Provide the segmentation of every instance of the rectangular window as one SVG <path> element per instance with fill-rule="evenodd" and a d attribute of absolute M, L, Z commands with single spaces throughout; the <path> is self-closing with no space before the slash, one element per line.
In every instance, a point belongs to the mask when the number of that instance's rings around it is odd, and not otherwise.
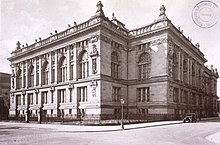
<path fill-rule="evenodd" d="M 47 104 L 48 102 L 47 103 L 48 96 L 48 92 L 46 91 L 47 92 L 42 92 L 43 104 Z"/>
<path fill-rule="evenodd" d="M 112 87 L 112 101 L 115 102 L 119 102 L 121 98 L 121 88 L 117 87 Z"/>
<path fill-rule="evenodd" d="M 52 105 L 54 101 L 54 93 L 55 92 L 51 91 L 51 101 Z"/>
<path fill-rule="evenodd" d="M 69 109 L 69 114 L 72 114 L 72 109 Z"/>
<path fill-rule="evenodd" d="M 51 83 L 54 83 L 55 81 L 55 68 L 53 66 L 51 74 Z"/>
<path fill-rule="evenodd" d="M 17 105 L 21 105 L 21 95 L 16 95 L 16 99 Z"/>
<path fill-rule="evenodd" d="M 23 84 L 24 86 L 22 87 L 26 87 L 26 74 L 25 72 L 23 76 L 24 80 L 23 78 Z"/>
<path fill-rule="evenodd" d="M 22 87 L 22 76 L 20 75 L 18 79 L 18 89 L 21 89 Z"/>
<path fill-rule="evenodd" d="M 25 95 L 23 95 L 23 105 L 25 105 Z"/>
<path fill-rule="evenodd" d="M 80 100 L 80 102 L 87 102 L 88 101 L 87 94 L 87 87 L 78 87 L 80 88 L 76 88 L 78 89 L 78 93 Z"/>
<path fill-rule="evenodd" d="M 150 88 L 148 87 L 144 88 L 137 88 L 137 101 L 139 102 L 143 102 L 148 101 L 146 102 L 150 101 Z"/>
<path fill-rule="evenodd" d="M 147 115 L 148 113 L 148 109 L 137 109 L 137 113 L 143 115 Z"/>
<path fill-rule="evenodd" d="M 58 90 L 58 103 L 65 103 L 66 101 L 65 97 L 66 95 L 66 90 L 64 89 L 60 90 Z"/>
<path fill-rule="evenodd" d="M 30 77 L 30 87 L 33 87 L 34 85 L 34 74 L 32 73 Z"/>
<path fill-rule="evenodd" d="M 29 104 L 32 105 L 33 103 L 33 93 L 32 93 L 28 94 L 28 96 Z"/>
<path fill-rule="evenodd" d="M 38 93 L 36 93 L 36 104 L 38 104 Z"/>
<path fill-rule="evenodd" d="M 73 63 L 71 63 L 70 68 L 70 80 L 73 80 L 73 75 L 74 67 Z"/>
<path fill-rule="evenodd" d="M 36 84 L 38 87 L 39 83 L 39 71 L 37 71 L 36 74 Z"/>
<path fill-rule="evenodd" d="M 178 102 L 179 98 L 179 89 L 177 88 L 173 88 L 173 100 L 174 102 Z"/>
<path fill-rule="evenodd" d="M 48 70 L 46 70 L 45 73 L 45 79 L 44 77 L 45 81 L 44 84 L 47 85 L 49 81 L 48 73 L 49 75 Z"/>
<path fill-rule="evenodd" d="M 70 96 L 69 101 L 72 102 L 72 89 L 69 89 L 69 94 L 70 92 L 69 96 L 69 98 Z"/>

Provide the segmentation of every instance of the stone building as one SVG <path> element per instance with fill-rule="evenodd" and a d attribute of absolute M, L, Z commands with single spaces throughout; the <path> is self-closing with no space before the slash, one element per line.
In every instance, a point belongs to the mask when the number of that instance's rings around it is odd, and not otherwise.
<path fill-rule="evenodd" d="M 123 23 L 118 20 L 113 13 L 111 21 L 104 15 L 102 2 L 98 2 L 96 14 L 85 22 L 78 24 L 75 21 L 73 26 L 68 25 L 68 29 L 58 33 L 56 30 L 54 34 L 44 39 L 40 38 L 30 45 L 21 46 L 20 42 L 17 42 L 16 50 L 12 52 L 12 56 L 7 60 L 11 61 L 11 65 L 13 74 L 11 78 L 10 116 L 25 116 L 26 113 L 32 117 L 36 117 L 42 107 L 44 117 L 60 117 L 76 119 L 78 118 L 85 119 L 91 118 L 102 119 L 120 118 L 121 108 L 120 98 L 125 99 L 124 109 L 125 117 L 134 116 L 142 116 L 154 114 L 176 115 L 177 116 L 182 115 L 188 112 L 195 112 L 203 117 L 210 116 L 215 116 L 217 113 L 217 83 L 218 73 L 216 69 L 209 69 L 203 64 L 207 61 L 204 57 L 204 54 L 200 51 L 199 44 L 192 44 L 191 40 L 183 35 L 182 31 L 174 26 L 165 14 L 166 8 L 161 5 L 159 18 L 150 24 L 132 30 L 128 30 Z"/>
<path fill-rule="evenodd" d="M 10 79 L 11 75 L 9 74 L 0 72 L 0 119 L 3 118 L 7 117 L 7 116 L 9 112 L 9 106 L 10 90 L 10 81 L 11 83 Z"/>

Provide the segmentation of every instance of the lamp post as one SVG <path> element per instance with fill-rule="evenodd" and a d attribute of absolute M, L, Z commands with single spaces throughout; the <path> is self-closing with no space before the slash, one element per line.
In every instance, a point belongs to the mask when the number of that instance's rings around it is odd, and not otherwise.
<path fill-rule="evenodd" d="M 123 112 L 124 106 L 123 106 L 125 102 L 125 99 L 122 98 L 120 101 L 121 101 L 121 105 L 122 109 L 121 112 L 122 110 L 121 115 L 121 128 L 124 129 L 123 118 L 124 113 Z"/>

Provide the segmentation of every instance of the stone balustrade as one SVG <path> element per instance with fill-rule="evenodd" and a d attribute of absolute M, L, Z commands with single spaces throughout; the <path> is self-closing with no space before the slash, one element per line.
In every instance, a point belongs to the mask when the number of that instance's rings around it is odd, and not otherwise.
<path fill-rule="evenodd" d="M 96 17 L 98 18 L 94 18 L 82 23 L 71 27 L 59 33 L 55 33 L 55 34 L 48 37 L 42 40 L 40 38 L 40 40 L 35 42 L 35 43 L 25 47 L 23 47 L 12 52 L 12 56 L 24 52 L 28 50 L 32 50 L 33 49 L 50 43 L 56 40 L 58 40 L 66 37 L 74 33 L 76 33 L 87 28 L 100 22 L 100 18 Z"/>
<path fill-rule="evenodd" d="M 167 20 L 165 20 L 161 21 L 155 22 L 149 25 L 138 28 L 133 30 L 129 31 L 129 35 L 132 36 L 137 36 L 145 33 L 148 32 L 152 31 L 161 27 L 163 27 L 167 26 L 168 23 Z"/>

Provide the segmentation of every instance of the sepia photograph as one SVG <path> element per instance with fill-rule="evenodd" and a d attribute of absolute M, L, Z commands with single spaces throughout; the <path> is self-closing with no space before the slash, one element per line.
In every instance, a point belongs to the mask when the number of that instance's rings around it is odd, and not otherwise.
<path fill-rule="evenodd" d="M 220 32 L 220 0 L 137 0 L 0 0 L 0 145 L 118 145 L 220 145 L 220 83 L 219 79 L 220 61 L 220 48 L 219 44 Z"/>

